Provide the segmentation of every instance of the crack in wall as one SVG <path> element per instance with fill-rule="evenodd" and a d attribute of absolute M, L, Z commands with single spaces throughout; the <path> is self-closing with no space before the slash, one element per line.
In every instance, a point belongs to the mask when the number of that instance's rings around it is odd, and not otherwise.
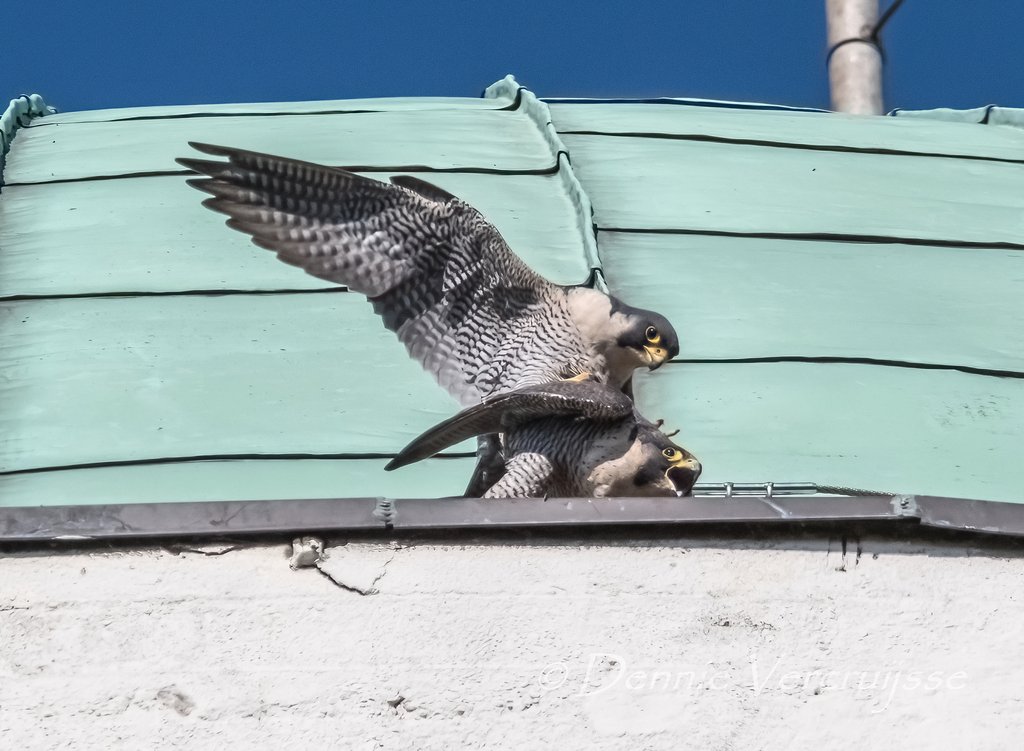
<path fill-rule="evenodd" d="M 381 564 L 377 572 L 368 584 L 362 585 L 353 582 L 351 578 L 345 575 L 346 572 L 333 572 L 326 566 L 330 554 L 326 554 L 315 562 L 315 566 L 319 573 L 339 588 L 365 596 L 375 595 L 380 593 L 378 585 L 387 573 L 388 567 L 395 558 L 400 548 L 392 548 L 391 555 Z"/>

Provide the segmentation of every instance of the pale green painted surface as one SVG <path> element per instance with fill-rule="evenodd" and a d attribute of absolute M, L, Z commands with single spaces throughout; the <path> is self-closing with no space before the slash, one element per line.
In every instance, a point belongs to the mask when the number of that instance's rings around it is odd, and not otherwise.
<path fill-rule="evenodd" d="M 1024 165 L 923 157 L 810 151 L 730 144 L 711 144 L 657 139 L 566 135 L 563 139 L 570 150 L 575 172 L 593 200 L 598 227 L 789 233 L 836 233 L 977 242 L 1024 242 Z"/>
<path fill-rule="evenodd" d="M 384 474 L 381 460 L 354 457 L 395 452 L 423 428 L 452 413 L 457 407 L 406 354 L 360 296 L 344 292 L 324 294 L 138 297 L 10 302 L 0 305 L 0 470 L 200 454 L 343 453 L 354 458 L 316 461 L 212 461 L 0 475 L 0 503 L 109 503 L 244 498 L 451 495 L 465 487 L 472 459 L 438 460 Z M 683 359 L 839 355 L 1022 370 L 1021 251 L 601 232 L 600 247 L 610 287 L 628 301 L 667 313 L 681 333 Z M 651 418 L 664 417 L 705 464 L 705 481 L 809 481 L 877 489 L 1024 501 L 1017 451 L 1024 440 L 1024 380 L 858 364 L 673 364 L 638 379 L 641 407 Z M 890 235 L 948 241 L 1024 243 L 1024 166 L 991 161 L 862 154 L 675 140 L 562 135 L 599 226 L 718 231 Z M 372 114 L 241 116 L 241 112 L 347 110 L 348 103 L 167 108 L 53 115 L 18 133 L 4 179 L 13 182 L 173 169 L 187 139 L 218 141 L 341 165 L 544 170 L 555 164 L 551 134 L 542 132 L 538 106 L 502 112 L 507 96 L 482 100 L 382 100 L 349 103 Z M 0 295 L 203 289 L 310 289 L 323 286 L 224 227 L 178 176 L 4 188 L 0 195 Z M 821 115 L 652 105 L 551 105 L 556 129 L 646 131 L 861 148 L 913 149 L 1017 159 L 1021 135 L 1009 129 L 905 119 L 852 119 Z M 566 175 L 422 174 L 482 209 L 530 264 L 559 282 L 582 282 L 592 264 L 579 233 L 582 199 L 568 194 Z M 234 112 L 240 116 L 113 122 L 103 120 L 185 112 Z"/>
<path fill-rule="evenodd" d="M 911 152 L 979 156 L 994 158 L 1024 160 L 1024 131 L 1009 129 L 982 130 L 960 123 L 893 117 L 868 118 L 834 113 L 801 113 L 781 111 L 754 112 L 737 109 L 650 104 L 551 104 L 550 109 L 560 131 L 594 131 L 604 133 L 651 133 L 765 141 L 774 143 L 869 149 L 903 150 Z"/>
<path fill-rule="evenodd" d="M 573 130 L 699 134 L 725 138 L 1020 159 L 1022 134 L 1009 128 L 947 123 L 921 119 L 849 118 L 815 114 L 713 110 L 695 107 L 552 104 L 555 125 L 570 150 L 574 170 L 593 201 L 597 227 L 687 231 L 697 234 L 599 233 L 599 252 L 611 290 L 630 302 L 661 310 L 677 325 L 684 360 L 798 357 L 868 358 L 1024 372 L 1024 250 L 724 237 L 701 233 L 852 235 L 926 239 L 934 242 L 1024 243 L 1024 165 L 985 160 L 861 153 L 680 140 L 566 133 Z M 1015 459 L 1024 440 L 1024 379 L 877 365 L 810 363 L 677 363 L 637 379 L 642 411 L 683 429 L 678 439 L 700 457 L 706 469 L 701 481 L 807 481 L 872 489 L 1024 502 L 1024 470 Z"/>
<path fill-rule="evenodd" d="M 9 157 L 4 177 L 6 183 L 32 182 L 145 172 L 182 170 L 173 159 L 191 153 L 187 141 L 207 142 L 272 153 L 334 166 L 427 166 L 433 168 L 481 168 L 511 170 L 540 170 L 552 168 L 555 162 L 539 130 L 521 111 L 443 109 L 357 114 L 258 116 L 87 123 L 37 126 L 23 129 Z"/>
<path fill-rule="evenodd" d="M 430 459 L 389 473 L 383 470 L 386 460 L 317 460 L 209 461 L 175 464 L 161 464 L 82 469 L 18 475 L 0 476 L 0 505 L 62 505 L 122 503 L 174 502 L 237 499 L 262 501 L 287 498 L 388 497 L 442 498 L 462 493 L 476 461 L 472 458 Z"/>
<path fill-rule="evenodd" d="M 1017 459 L 1024 422 L 1024 381 L 948 372 L 847 364 L 772 363 L 768 364 L 673 364 L 638 379 L 641 410 L 651 418 L 665 418 L 667 428 L 681 428 L 676 440 L 691 449 L 705 464 L 701 482 L 782 480 L 803 481 L 888 491 L 1024 502 L 1024 465 Z"/>
<path fill-rule="evenodd" d="M 385 459 L 362 459 L 367 454 L 393 454 L 422 430 L 453 413 L 458 407 L 409 356 L 360 295 L 339 292 L 323 294 L 140 296 L 0 302 L 0 472 L 97 462 L 140 461 L 181 456 L 315 453 L 351 456 L 333 460 L 204 461 L 0 475 L 0 502 L 7 504 L 127 502 L 350 496 L 445 496 L 464 489 L 473 460 L 436 460 L 392 474 L 382 472 Z M 188 153 L 185 139 L 217 141 L 330 163 L 367 165 L 380 180 L 389 164 L 472 170 L 546 170 L 557 164 L 550 136 L 527 107 L 506 111 L 515 85 L 502 85 L 486 100 L 352 102 L 350 107 L 384 110 L 373 114 L 250 116 L 102 122 L 113 117 L 179 115 L 182 109 L 164 108 L 61 116 L 19 133 L 0 192 L 0 295 L 73 295 L 136 291 L 317 289 L 327 286 L 256 248 L 201 205 L 202 197 L 179 175 L 21 186 L 16 183 L 179 169 L 172 157 Z M 581 283 L 589 277 L 593 258 L 581 231 L 580 198 L 572 193 L 566 175 L 509 175 L 466 172 L 420 174 L 478 206 L 532 266 L 560 283 Z M 254 106 L 245 111 L 319 110 L 322 103 Z M 238 111 L 234 108 L 198 108 L 192 111 Z"/>
<path fill-rule="evenodd" d="M 214 454 L 283 453 L 396 453 L 415 436 L 457 409 L 457 404 L 409 357 L 393 333 L 386 331 L 363 296 L 350 293 L 321 295 L 125 298 L 25 301 L 0 305 L 4 335 L 0 350 L 5 377 L 0 386 L 1 471 L 94 462 Z"/>
<path fill-rule="evenodd" d="M 202 194 L 186 185 L 184 177 L 170 176 L 106 181 L 6 187 L 0 200 L 0 294 L 64 294 L 121 291 L 175 291 L 205 289 L 310 289 L 333 286 L 278 261 L 273 254 L 254 246 L 245 235 L 225 228 L 223 216 L 201 207 Z M 567 195 L 559 175 L 443 174 L 420 175 L 470 202 L 494 222 L 509 244 L 535 269 L 558 283 L 579 284 L 589 278 L 590 264 L 583 253 L 575 208 Z M 369 176 L 387 181 L 388 175 L 376 173 Z"/>
<path fill-rule="evenodd" d="M 665 235 L 601 232 L 599 246 L 605 272 L 622 298 L 660 311 L 674 322 L 682 336 L 684 358 L 735 358 L 785 356 L 861 357 L 1024 371 L 1024 252 L 1013 250 L 778 240 L 690 235 Z"/>

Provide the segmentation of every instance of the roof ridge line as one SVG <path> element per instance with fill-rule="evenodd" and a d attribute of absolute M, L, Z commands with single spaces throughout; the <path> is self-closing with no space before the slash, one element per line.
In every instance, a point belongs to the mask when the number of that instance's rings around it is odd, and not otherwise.
<path fill-rule="evenodd" d="M 553 104 L 660 104 L 684 106 L 729 109 L 818 113 L 828 114 L 833 111 L 818 108 L 767 103 L 682 97 L 659 96 L 630 98 L 626 97 L 598 98 L 578 97 L 545 97 L 543 101 Z"/>
<path fill-rule="evenodd" d="M 552 153 L 560 177 L 577 214 L 578 231 L 584 247 L 584 255 L 591 268 L 590 278 L 584 283 L 592 283 L 607 293 L 593 219 L 594 215 L 592 203 L 572 169 L 569 151 L 555 129 L 548 105 L 530 90 L 520 84 L 511 74 L 484 89 L 484 98 L 513 98 L 520 102 L 520 110 L 534 123 Z"/>
<path fill-rule="evenodd" d="M 889 111 L 886 116 L 945 122 L 960 124 L 1001 125 L 1024 130 L 1024 108 L 1007 107 L 993 104 L 983 106 L 965 109 L 946 107 L 941 107 L 926 109 L 914 109 L 896 108 Z"/>

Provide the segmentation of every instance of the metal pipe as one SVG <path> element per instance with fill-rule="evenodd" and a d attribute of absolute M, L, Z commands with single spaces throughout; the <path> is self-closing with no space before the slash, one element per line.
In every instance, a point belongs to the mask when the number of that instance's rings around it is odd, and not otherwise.
<path fill-rule="evenodd" d="M 832 109 L 839 112 L 858 114 L 878 115 L 883 113 L 882 79 L 882 54 L 874 32 L 878 23 L 878 0 L 826 0 L 827 36 L 830 53 L 828 62 Z"/>

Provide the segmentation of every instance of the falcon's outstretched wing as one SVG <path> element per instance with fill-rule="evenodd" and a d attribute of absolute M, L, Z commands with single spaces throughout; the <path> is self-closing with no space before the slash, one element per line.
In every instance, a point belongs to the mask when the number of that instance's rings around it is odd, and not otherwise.
<path fill-rule="evenodd" d="M 495 228 L 475 209 L 445 191 L 416 178 L 396 177 L 391 185 L 334 168 L 239 149 L 191 143 L 196 150 L 228 160 L 177 159 L 180 164 L 207 177 L 189 180 L 189 184 L 214 196 L 203 204 L 229 216 L 227 225 L 251 235 L 256 245 L 276 252 L 279 258 L 317 277 L 342 284 L 367 296 L 388 329 L 395 331 L 408 350 L 462 405 L 474 404 L 487 395 L 525 383 L 548 380 L 566 371 L 565 364 L 585 356 L 584 344 L 569 337 L 563 290 L 536 274 L 510 250 Z"/>
<path fill-rule="evenodd" d="M 598 423 L 619 420 L 633 413 L 633 402 L 622 392 L 594 382 L 555 381 L 495 395 L 483 403 L 465 409 L 428 430 L 403 449 L 384 469 L 391 470 L 422 460 L 471 437 L 502 432 L 533 420 L 552 417 L 581 417 Z"/>

